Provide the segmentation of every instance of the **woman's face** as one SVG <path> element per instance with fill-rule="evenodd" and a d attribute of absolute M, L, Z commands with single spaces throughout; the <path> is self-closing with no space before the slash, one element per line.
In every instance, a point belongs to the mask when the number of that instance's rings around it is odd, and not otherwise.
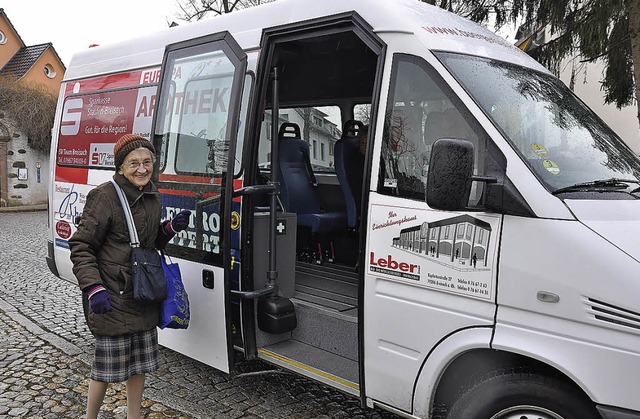
<path fill-rule="evenodd" d="M 133 184 L 139 189 L 141 189 L 150 181 L 153 170 L 153 157 L 151 151 L 146 148 L 140 148 L 130 152 L 126 157 L 118 172 L 128 179 Z"/>

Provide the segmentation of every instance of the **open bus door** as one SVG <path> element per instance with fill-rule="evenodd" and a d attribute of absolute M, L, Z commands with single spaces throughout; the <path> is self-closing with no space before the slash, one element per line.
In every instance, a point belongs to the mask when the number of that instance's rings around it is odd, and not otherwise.
<path fill-rule="evenodd" d="M 241 99 L 247 64 L 247 56 L 227 31 L 167 46 L 162 67 L 162 79 L 156 103 L 153 130 L 156 149 L 161 151 L 158 166 L 158 187 L 162 197 L 163 215 L 168 219 L 183 209 L 190 209 L 192 213 L 188 228 L 174 237 L 167 247 L 166 252 L 174 262 L 179 262 L 184 284 L 190 300 L 191 321 L 187 330 L 162 330 L 159 337 L 161 344 L 222 371 L 231 372 L 233 364 L 230 287 L 238 273 L 233 271 L 234 258 L 240 248 L 239 229 L 240 199 L 233 199 L 234 182 L 238 188 L 242 182 L 235 176 L 241 168 L 236 165 L 235 152 L 240 121 Z"/>

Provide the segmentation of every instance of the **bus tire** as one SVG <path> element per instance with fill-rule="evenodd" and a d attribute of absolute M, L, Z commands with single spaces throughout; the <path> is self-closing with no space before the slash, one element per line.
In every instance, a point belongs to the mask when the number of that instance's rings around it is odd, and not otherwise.
<path fill-rule="evenodd" d="M 453 403 L 447 414 L 447 418 L 452 419 L 569 419 L 573 418 L 590 419 L 601 419 L 592 401 L 573 384 L 557 377 L 542 374 L 538 372 L 524 372 L 520 370 L 503 370 L 492 372 L 483 376 L 462 391 Z"/>

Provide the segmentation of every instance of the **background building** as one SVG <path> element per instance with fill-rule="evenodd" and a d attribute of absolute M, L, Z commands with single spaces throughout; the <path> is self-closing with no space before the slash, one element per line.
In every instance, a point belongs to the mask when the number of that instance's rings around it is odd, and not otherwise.
<path fill-rule="evenodd" d="M 29 146 L 28 139 L 23 130 L 0 103 L 0 206 L 15 205 L 29 205 L 47 202 L 47 179 L 49 171 L 48 155 L 34 150 Z M 51 43 L 27 46 L 19 35 L 2 8 L 0 8 L 0 77 L 6 77 L 26 86 L 40 86 L 57 98 L 61 82 L 66 69 Z"/>
<path fill-rule="evenodd" d="M 575 83 L 573 91 L 581 99 L 620 136 L 623 140 L 636 154 L 640 154 L 640 124 L 637 111 L 638 104 L 636 99 L 635 104 L 618 109 L 614 104 L 604 104 L 604 93 L 601 87 L 600 81 L 604 78 L 604 66 L 601 59 L 594 63 L 583 63 L 581 68 L 576 75 Z M 568 86 L 571 79 L 571 64 L 567 62 L 562 68 L 559 78 Z"/>
<path fill-rule="evenodd" d="M 280 124 L 284 122 L 296 123 L 301 131 L 302 138 L 309 143 L 310 162 L 315 171 L 322 172 L 334 172 L 334 150 L 335 144 L 341 135 L 341 128 L 329 119 L 329 115 L 323 111 L 327 108 L 291 108 L 279 110 Z M 263 169 L 270 166 L 270 142 L 260 141 L 259 164 Z M 261 138 L 271 139 L 271 111 L 266 111 L 261 130 Z M 334 113 L 340 114 L 336 106 Z"/>

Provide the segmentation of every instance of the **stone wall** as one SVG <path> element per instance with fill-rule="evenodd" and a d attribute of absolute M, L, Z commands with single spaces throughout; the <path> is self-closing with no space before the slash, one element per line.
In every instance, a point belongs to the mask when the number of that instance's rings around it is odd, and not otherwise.
<path fill-rule="evenodd" d="M 0 149 L 0 177 L 4 177 L 0 183 L 4 187 L 0 189 L 1 198 L 0 205 L 5 206 L 15 206 L 47 203 L 47 189 L 49 177 L 49 156 L 30 148 L 27 137 L 18 128 L 6 113 L 0 112 L 0 130 L 3 134 L 3 145 Z"/>

